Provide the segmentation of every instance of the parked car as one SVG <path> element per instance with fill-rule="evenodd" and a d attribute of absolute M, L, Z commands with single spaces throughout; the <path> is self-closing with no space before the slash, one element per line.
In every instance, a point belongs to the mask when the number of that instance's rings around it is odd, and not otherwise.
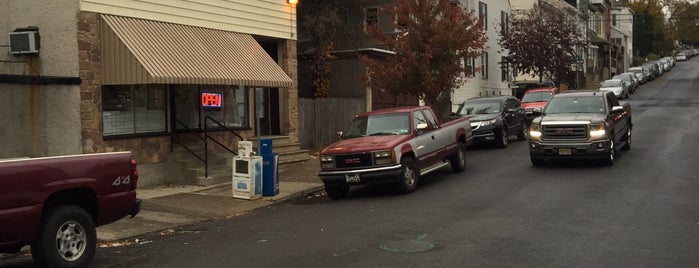
<path fill-rule="evenodd" d="M 527 121 L 531 121 L 533 118 L 533 110 L 537 109 L 540 110 L 544 107 L 553 95 L 559 93 L 558 88 L 554 87 L 547 87 L 543 88 L 537 88 L 531 89 L 526 91 L 521 100 L 521 104 L 525 111 L 525 115 L 527 119 Z"/>
<path fill-rule="evenodd" d="M 659 63 L 663 69 L 664 72 L 666 72 L 670 71 L 671 67 L 671 65 L 670 61 L 664 58 L 662 58 L 657 61 Z"/>
<path fill-rule="evenodd" d="M 600 160 L 606 165 L 614 165 L 616 150 L 629 150 L 631 145 L 632 131 L 631 109 L 628 103 L 620 103 L 611 92 L 583 91 L 562 93 L 553 97 L 540 116 L 533 121 L 530 126 L 529 142 L 530 160 L 534 166 L 544 165 L 549 159 L 589 159 Z"/>
<path fill-rule="evenodd" d="M 135 161 L 129 151 L 109 153 L 87 154 L 47 157 L 0 160 L 0 181 L 3 185 L 0 189 L 0 253 L 17 253 L 24 245 L 31 245 L 31 254 L 37 267 L 88 267 L 93 257 L 97 246 L 96 227 L 116 221 L 126 216 L 135 216 L 141 210 L 141 200 L 136 198 L 138 175 Z"/>
<path fill-rule="evenodd" d="M 629 93 L 631 94 L 635 93 L 636 90 L 638 86 L 639 85 L 637 80 L 636 79 L 635 74 L 629 72 L 625 73 L 618 74 L 612 77 L 612 79 L 619 79 L 623 81 L 627 84 Z"/>
<path fill-rule="evenodd" d="M 609 91 L 613 92 L 615 96 L 619 99 L 627 98 L 629 96 L 628 85 L 623 80 L 619 79 L 609 79 L 607 80 L 606 80 L 601 84 L 600 91 Z"/>
<path fill-rule="evenodd" d="M 634 73 L 635 76 L 639 79 L 639 83 L 641 84 L 645 84 L 648 80 L 648 78 L 647 74 L 644 70 L 643 67 L 637 66 L 636 67 L 632 67 L 628 69 L 628 71 Z"/>
<path fill-rule="evenodd" d="M 680 52 L 678 53 L 677 53 L 675 57 L 676 59 L 676 61 L 685 61 L 687 60 L 687 56 L 684 52 Z"/>
<path fill-rule="evenodd" d="M 480 97 L 468 99 L 462 103 L 455 114 L 457 116 L 468 117 L 473 133 L 474 143 L 485 142 L 494 142 L 498 147 L 503 148 L 507 147 L 509 143 L 509 136 L 516 135 L 519 140 L 526 140 L 526 132 L 527 124 L 524 110 L 521 105 L 520 101 L 513 96 L 495 96 L 493 97 Z"/>
<path fill-rule="evenodd" d="M 517 81 L 513 82 L 510 86 L 512 89 L 512 95 L 516 97 L 517 99 L 521 100 L 524 94 L 527 90 L 535 88 L 550 87 L 555 87 L 554 83 L 550 81 L 548 82 L 530 81 L 524 80 L 526 81 Z"/>
<path fill-rule="evenodd" d="M 344 198 L 350 190 L 350 186 L 383 183 L 394 184 L 402 194 L 412 192 L 417 188 L 419 177 L 449 164 L 454 172 L 463 172 L 466 164 L 466 149 L 472 142 L 472 133 L 468 118 L 457 118 L 448 122 L 440 123 L 430 107 L 410 107 L 386 108 L 385 109 L 359 114 L 353 118 L 345 132 L 339 133 L 343 139 L 324 148 L 320 153 L 321 170 L 318 174 L 324 184 L 326 192 L 331 199 Z"/>

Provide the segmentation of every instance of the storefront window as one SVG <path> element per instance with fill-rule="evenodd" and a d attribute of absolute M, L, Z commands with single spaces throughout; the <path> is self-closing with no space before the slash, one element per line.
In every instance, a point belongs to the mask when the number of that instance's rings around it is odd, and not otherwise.
<path fill-rule="evenodd" d="M 224 86 L 217 88 L 211 88 L 205 85 L 201 90 L 202 93 L 215 93 L 222 94 L 223 98 L 222 108 L 220 109 L 209 110 L 205 109 L 203 111 L 203 116 L 209 116 L 229 128 L 237 129 L 244 128 L 249 128 L 248 111 L 246 88 L 239 86 Z M 207 122 L 207 126 L 210 128 L 216 128 L 219 126 Z"/>
<path fill-rule="evenodd" d="M 166 132 L 167 128 L 165 97 L 165 85 L 120 85 L 118 86 L 103 86 L 102 91 L 103 113 L 102 111 L 103 123 L 103 135 L 106 136 L 157 133 Z"/>

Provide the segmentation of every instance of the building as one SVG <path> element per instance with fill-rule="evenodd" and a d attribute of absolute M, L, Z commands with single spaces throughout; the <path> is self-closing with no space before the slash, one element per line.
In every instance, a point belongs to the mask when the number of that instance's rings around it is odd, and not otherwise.
<path fill-rule="evenodd" d="M 2 115 L 0 138 L 6 142 L 0 158 L 45 156 L 130 150 L 139 163 L 142 186 L 175 181 L 188 182 L 174 156 L 178 133 L 207 133 L 229 148 L 236 148 L 236 141 L 264 135 L 286 135 L 291 142 L 298 141 L 298 120 L 296 56 L 296 7 L 285 0 L 256 1 L 234 0 L 224 2 L 212 0 L 193 1 L 173 0 L 165 2 L 84 0 L 62 1 L 39 0 L 33 1 L 9 0 L 0 2 L 0 26 L 7 34 L 0 35 L 0 42 L 8 43 L 8 37 L 28 33 L 24 39 L 13 39 L 13 46 L 36 44 L 36 50 L 15 54 L 3 53 L 0 57 L 0 106 Z"/>
<path fill-rule="evenodd" d="M 474 14 L 486 21 L 484 28 L 488 40 L 485 47 L 480 57 L 465 59 L 464 64 L 467 70 L 464 74 L 464 78 L 467 82 L 455 90 L 452 96 L 452 111 L 455 112 L 463 101 L 472 97 L 498 95 L 511 95 L 509 84 L 513 79 L 512 69 L 506 63 L 507 51 L 502 48 L 498 42 L 500 38 L 500 31 L 503 26 L 509 25 L 510 13 L 510 0 L 462 0 L 458 2 L 468 10 L 472 10 Z"/>
<path fill-rule="evenodd" d="M 634 14 L 632 10 L 624 4 L 617 4 L 618 2 L 613 3 L 611 13 L 611 41 L 617 48 L 617 63 L 616 67 L 617 73 L 625 72 L 631 67 L 633 59 L 633 22 Z"/>

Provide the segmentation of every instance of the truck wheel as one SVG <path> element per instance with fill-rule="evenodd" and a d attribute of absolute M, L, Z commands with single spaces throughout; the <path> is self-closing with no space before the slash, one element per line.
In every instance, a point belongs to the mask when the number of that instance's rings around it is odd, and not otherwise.
<path fill-rule="evenodd" d="M 349 185 L 345 185 L 343 186 L 325 186 L 325 193 L 329 195 L 327 196 L 334 200 L 345 198 L 349 192 Z"/>
<path fill-rule="evenodd" d="M 96 230 L 92 219 L 88 213 L 83 209 L 77 206 L 69 205 L 61 205 L 49 209 L 44 216 L 40 225 L 37 237 L 31 247 L 32 255 L 34 261 L 38 267 L 87 267 L 93 259 L 96 247 Z"/>
<path fill-rule="evenodd" d="M 416 190 L 418 182 L 419 172 L 415 163 L 414 158 L 406 157 L 401 160 L 401 164 L 402 168 L 401 177 L 399 183 L 399 190 L 403 193 L 410 193 Z"/>
<path fill-rule="evenodd" d="M 507 148 L 507 144 L 510 143 L 509 136 L 507 136 L 507 126 L 502 126 L 501 130 L 500 128 L 500 133 L 495 134 L 496 141 L 494 142 L 498 143 L 496 145 L 500 148 Z"/>
<path fill-rule="evenodd" d="M 631 127 L 629 127 L 627 128 L 627 132 L 625 135 L 625 145 L 620 149 L 626 151 L 630 150 L 631 146 L 632 136 L 632 131 Z"/>
<path fill-rule="evenodd" d="M 615 148 L 614 137 L 611 137 L 610 142 L 609 152 L 607 156 L 603 159 L 603 164 L 607 166 L 611 166 L 614 164 L 615 158 Z"/>
<path fill-rule="evenodd" d="M 520 133 L 517 133 L 517 137 L 519 141 L 523 141 L 527 139 L 528 129 L 527 123 L 524 119 L 522 122 L 522 125 Z"/>
<path fill-rule="evenodd" d="M 459 142 L 457 151 L 454 155 L 450 157 L 450 162 L 453 172 L 461 172 L 465 170 L 466 164 L 466 146 L 463 142 Z"/>

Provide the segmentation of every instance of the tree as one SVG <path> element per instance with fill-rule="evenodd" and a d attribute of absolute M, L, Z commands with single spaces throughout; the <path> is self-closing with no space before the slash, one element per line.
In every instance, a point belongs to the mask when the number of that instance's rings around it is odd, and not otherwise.
<path fill-rule="evenodd" d="M 645 57 L 651 54 L 656 54 L 660 55 L 664 52 L 671 52 L 673 48 L 672 41 L 666 38 L 665 12 L 662 10 L 666 3 L 656 0 L 636 0 L 628 3 L 629 8 L 633 11 L 635 15 L 633 33 L 633 42 L 635 52 L 640 56 Z"/>
<path fill-rule="evenodd" d="M 435 110 L 439 117 L 446 118 L 450 108 L 449 100 L 450 94 L 455 88 L 465 82 L 460 76 L 464 72 L 463 59 L 479 56 L 485 44 L 486 38 L 483 32 L 480 21 L 476 19 L 472 12 L 451 4 L 449 0 L 396 0 L 395 3 L 386 5 L 382 10 L 391 18 L 395 18 L 392 23 L 396 33 L 390 34 L 383 33 L 378 25 L 369 25 L 369 31 L 384 47 L 396 53 L 383 60 L 377 60 L 364 56 L 361 59 L 367 69 L 368 75 L 366 82 L 369 87 L 383 90 L 394 96 L 402 94 L 416 96 L 422 99 Z"/>
<path fill-rule="evenodd" d="M 578 27 L 576 17 L 567 12 L 545 5 L 535 3 L 533 8 L 518 16 L 513 16 L 510 28 L 506 31 L 501 31 L 499 42 L 503 48 L 509 50 L 508 63 L 521 73 L 539 77 L 540 81 L 547 78 L 558 83 L 564 82 L 573 83 L 565 80 L 571 77 L 573 67 L 577 59 L 576 48 L 585 44 L 582 33 Z"/>
<path fill-rule="evenodd" d="M 304 56 L 310 63 L 310 67 L 313 77 L 313 83 L 314 97 L 328 97 L 330 92 L 331 85 L 329 77 L 331 73 L 331 61 L 335 59 L 331 52 L 335 49 L 338 43 L 342 46 L 351 46 L 363 41 L 363 38 L 356 38 L 364 35 L 361 30 L 361 27 L 347 23 L 343 15 L 359 8 L 359 4 L 355 1 L 331 0 L 308 0 L 304 1 L 300 1 L 298 8 L 299 30 L 299 54 Z"/>
<path fill-rule="evenodd" d="M 693 3 L 681 1 L 672 2 L 671 14 L 668 21 L 668 36 L 675 40 L 679 41 L 684 44 L 699 45 L 699 3 Z"/>

